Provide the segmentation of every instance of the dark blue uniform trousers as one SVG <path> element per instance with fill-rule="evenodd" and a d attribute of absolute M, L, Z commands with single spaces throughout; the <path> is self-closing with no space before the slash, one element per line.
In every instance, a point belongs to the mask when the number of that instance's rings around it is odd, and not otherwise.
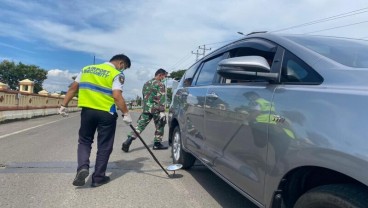
<path fill-rule="evenodd" d="M 89 169 L 90 161 L 89 161 L 92 145 L 94 139 L 94 135 L 97 129 L 98 134 L 97 137 L 97 153 L 95 165 L 95 170 L 92 176 L 92 183 L 98 183 L 102 181 L 105 175 L 109 158 L 113 148 L 116 126 L 117 114 L 110 114 L 109 112 L 103 111 L 87 108 L 82 108 L 81 115 L 81 123 L 79 131 L 78 150 L 78 170 L 84 168 Z"/>

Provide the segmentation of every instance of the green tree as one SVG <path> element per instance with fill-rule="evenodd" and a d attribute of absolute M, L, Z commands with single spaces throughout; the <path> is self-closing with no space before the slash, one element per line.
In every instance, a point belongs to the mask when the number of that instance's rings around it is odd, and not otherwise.
<path fill-rule="evenodd" d="M 143 105 L 142 104 L 142 98 L 137 95 L 135 101 L 136 99 L 136 104 L 139 106 Z"/>
<path fill-rule="evenodd" d="M 180 80 L 181 78 L 184 74 L 186 70 L 187 69 L 181 69 L 183 70 L 174 71 L 170 73 L 170 78 L 174 79 L 175 80 Z"/>
<path fill-rule="evenodd" d="M 34 93 L 37 93 L 42 90 L 42 84 L 45 79 L 47 79 L 47 71 L 38 67 L 39 66 L 31 65 L 26 65 L 20 62 L 18 64 L 14 64 L 16 63 L 5 60 L 4 61 L 0 63 L 0 81 L 4 83 L 8 84 L 10 89 L 16 90 L 19 85 L 19 81 L 26 79 L 28 79 L 34 82 Z"/>

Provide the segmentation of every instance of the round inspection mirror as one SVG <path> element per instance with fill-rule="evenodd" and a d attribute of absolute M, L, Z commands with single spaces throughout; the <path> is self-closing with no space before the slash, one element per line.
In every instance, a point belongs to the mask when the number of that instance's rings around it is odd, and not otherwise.
<path fill-rule="evenodd" d="M 169 171 L 175 171 L 182 168 L 182 164 L 171 164 L 173 165 L 169 165 L 166 169 Z"/>

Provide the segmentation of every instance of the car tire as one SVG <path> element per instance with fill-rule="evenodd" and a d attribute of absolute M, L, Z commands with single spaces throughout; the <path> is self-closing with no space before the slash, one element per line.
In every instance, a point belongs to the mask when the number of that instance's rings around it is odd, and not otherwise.
<path fill-rule="evenodd" d="M 179 126 L 176 126 L 174 129 L 173 133 L 172 142 L 172 154 L 173 162 L 174 164 L 178 164 L 178 163 L 183 165 L 182 169 L 188 169 L 192 167 L 195 161 L 195 157 L 189 153 L 184 151 L 183 148 L 180 130 Z"/>
<path fill-rule="evenodd" d="M 368 192 L 366 188 L 359 185 L 351 184 L 335 184 L 331 185 L 326 185 L 314 188 L 310 190 L 301 196 L 295 203 L 294 208 L 344 208 L 348 207 L 353 208 L 360 208 L 368 206 Z"/>

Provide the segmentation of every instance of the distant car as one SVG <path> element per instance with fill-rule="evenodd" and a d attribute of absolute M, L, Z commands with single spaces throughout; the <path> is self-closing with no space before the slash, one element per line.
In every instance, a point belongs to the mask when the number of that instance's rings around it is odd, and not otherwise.
<path fill-rule="evenodd" d="M 368 207 L 368 41 L 343 38 L 299 35 L 284 35 L 268 33 L 255 33 L 218 49 L 195 63 L 187 70 L 174 93 L 169 113 L 169 140 L 172 145 L 173 163 L 180 163 L 188 170 L 197 158 L 211 170 L 259 207 L 294 207 L 298 208 L 353 207 Z"/>

